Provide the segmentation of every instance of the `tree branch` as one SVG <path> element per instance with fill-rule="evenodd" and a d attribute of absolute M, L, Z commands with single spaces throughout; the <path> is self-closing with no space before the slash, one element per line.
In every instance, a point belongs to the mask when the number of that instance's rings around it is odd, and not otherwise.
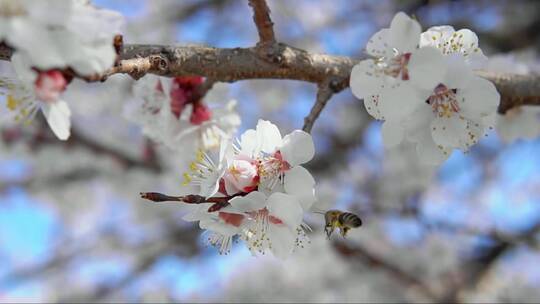
<path fill-rule="evenodd" d="M 303 130 L 306 132 L 311 133 L 312 128 L 315 121 L 319 116 L 325 106 L 332 96 L 334 92 L 331 90 L 328 82 L 322 83 L 324 84 L 319 85 L 317 93 L 316 100 L 308 116 L 305 117 L 304 122 Z"/>
<path fill-rule="evenodd" d="M 253 9 L 254 13 L 253 18 L 255 24 L 259 35 L 259 46 L 268 45 L 274 44 L 276 41 L 273 28 L 273 23 L 270 17 L 270 10 L 265 0 L 249 0 L 249 4 Z"/>
<path fill-rule="evenodd" d="M 339 253 L 346 257 L 354 257 L 362 259 L 365 263 L 374 267 L 379 267 L 385 270 L 392 275 L 393 278 L 405 284 L 416 288 L 428 298 L 429 301 L 437 298 L 433 291 L 425 284 L 420 280 L 396 266 L 387 261 L 376 256 L 360 246 L 351 247 L 342 242 L 337 242 L 333 244 Z"/>
<path fill-rule="evenodd" d="M 220 82 L 231 82 L 249 79 L 284 79 L 304 81 L 314 83 L 318 85 L 332 79 L 332 90 L 337 93 L 349 86 L 349 78 L 352 67 L 360 61 L 347 57 L 312 53 L 280 43 L 275 43 L 270 47 L 273 60 L 261 55 L 257 47 L 245 48 L 218 48 L 202 46 L 173 46 L 151 45 L 124 45 L 121 52 L 119 63 L 101 76 L 86 80 L 98 81 L 117 73 L 129 74 L 137 78 L 149 73 L 171 77 L 176 76 L 197 75 L 207 77 Z M 504 113 L 511 108 L 523 105 L 540 105 L 540 75 L 523 75 L 477 71 L 477 75 L 493 82 L 501 95 L 500 113 Z M 8 59 L 10 51 L 4 46 L 0 46 L 0 59 Z"/>

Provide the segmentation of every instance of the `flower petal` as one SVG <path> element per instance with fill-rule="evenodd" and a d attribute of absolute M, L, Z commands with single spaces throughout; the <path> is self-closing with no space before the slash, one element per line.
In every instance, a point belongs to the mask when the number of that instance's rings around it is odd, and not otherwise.
<path fill-rule="evenodd" d="M 301 166 L 296 166 L 286 172 L 284 180 L 284 187 L 286 192 L 296 197 L 304 210 L 308 210 L 315 201 L 316 199 L 314 189 L 315 181 L 311 174 L 306 169 Z"/>
<path fill-rule="evenodd" d="M 381 89 L 384 85 L 384 80 L 383 75 L 379 75 L 376 71 L 376 66 L 374 60 L 369 59 L 362 61 L 353 67 L 350 78 L 350 85 L 352 93 L 359 99 L 364 99 L 369 96 L 378 94 Z"/>
<path fill-rule="evenodd" d="M 313 140 L 310 134 L 301 130 L 295 130 L 289 134 L 284 137 L 282 145 L 280 149 L 283 159 L 289 163 L 289 165 L 294 166 L 305 163 L 309 161 L 313 158 L 315 151 Z"/>
<path fill-rule="evenodd" d="M 268 121 L 264 120 L 259 120 L 256 129 L 257 134 L 258 148 L 262 151 L 266 153 L 272 153 L 276 151 L 277 147 L 281 146 L 282 142 L 282 138 L 279 130 L 277 126 Z"/>
<path fill-rule="evenodd" d="M 70 118 L 71 114 L 70 110 L 65 101 L 60 100 L 53 102 L 49 103 L 45 103 L 42 107 L 43 112 L 50 127 L 57 137 L 61 140 L 67 140 L 70 135 L 70 129 L 71 125 Z"/>
<path fill-rule="evenodd" d="M 387 57 L 392 55 L 392 48 L 388 45 L 388 41 L 389 29 L 385 28 L 380 30 L 373 35 L 368 41 L 366 48 L 366 52 L 370 55 L 376 57 Z"/>
<path fill-rule="evenodd" d="M 402 125 L 398 122 L 388 121 L 388 120 L 383 123 L 382 130 L 383 143 L 386 148 L 390 148 L 395 146 L 402 142 L 404 135 L 404 129 Z"/>
<path fill-rule="evenodd" d="M 281 225 L 270 225 L 268 233 L 271 245 L 271 250 L 274 255 L 275 256 L 280 259 L 285 259 L 290 256 L 294 249 L 295 245 L 295 236 L 288 227 Z"/>
<path fill-rule="evenodd" d="M 242 153 L 250 157 L 254 157 L 255 155 L 259 153 L 257 138 L 257 134 L 256 130 L 252 129 L 249 129 L 243 133 L 240 138 L 240 142 L 241 152 Z"/>
<path fill-rule="evenodd" d="M 444 57 L 437 49 L 430 47 L 424 47 L 412 52 L 408 67 L 411 83 L 418 88 L 431 91 L 440 83 L 441 83 L 446 72 L 447 64 Z"/>
<path fill-rule="evenodd" d="M 421 162 L 425 164 L 434 165 L 439 165 L 445 161 L 450 155 L 452 149 L 446 148 L 442 148 L 437 146 L 429 133 L 428 136 L 424 136 L 417 144 L 416 148 Z"/>
<path fill-rule="evenodd" d="M 258 210 L 263 209 L 266 205 L 267 201 L 266 200 L 266 196 L 262 193 L 258 191 L 254 191 L 242 197 L 238 196 L 233 198 L 229 202 L 233 208 L 237 211 L 242 212 L 246 212 Z"/>
<path fill-rule="evenodd" d="M 380 96 L 378 95 L 372 95 L 365 98 L 364 99 L 364 105 L 366 109 L 367 112 L 373 117 L 378 120 L 382 120 L 383 118 L 379 108 Z"/>
<path fill-rule="evenodd" d="M 453 89 L 466 87 L 472 78 L 475 77 L 472 70 L 467 64 L 461 54 L 455 53 L 445 57 L 447 61 L 447 68 L 445 73 L 444 78 L 441 82 L 449 88 Z"/>
<path fill-rule="evenodd" d="M 480 77 L 474 76 L 469 81 L 466 87 L 461 90 L 459 88 L 456 95 L 459 105 L 461 113 L 465 116 L 472 119 L 476 117 L 488 116 L 496 112 L 497 107 L 500 101 L 500 96 L 496 88 L 493 83 Z"/>
<path fill-rule="evenodd" d="M 399 50 L 400 53 L 408 53 L 413 51 L 417 47 L 421 30 L 420 24 L 416 20 L 412 19 L 403 12 L 398 12 L 394 17 L 391 23 L 388 38 L 390 46 Z"/>
<path fill-rule="evenodd" d="M 459 147 L 461 139 L 469 136 L 466 130 L 467 126 L 467 122 L 464 118 L 460 118 L 458 115 L 454 115 L 449 118 L 443 117 L 438 117 L 433 120 L 431 124 L 431 130 L 434 142 L 438 145 L 444 147 L 455 148 Z"/>
<path fill-rule="evenodd" d="M 270 214 L 276 217 L 282 221 L 286 225 L 291 229 L 295 229 L 301 224 L 303 216 L 303 210 L 298 201 L 294 196 L 285 194 L 283 193 L 278 192 L 271 194 L 267 201 L 267 207 Z"/>
<path fill-rule="evenodd" d="M 435 26 L 428 29 L 428 30 L 421 34 L 420 41 L 419 45 L 421 48 L 427 46 L 435 47 L 436 48 L 443 47 L 446 41 L 455 31 L 452 26 L 444 25 L 446 26 Z"/>
<path fill-rule="evenodd" d="M 385 89 L 380 95 L 379 102 L 379 110 L 385 120 L 394 120 L 399 121 L 407 117 L 420 106 L 424 105 L 426 98 L 422 98 L 418 95 L 419 92 L 407 84 L 402 84 L 402 85 L 392 88 Z"/>

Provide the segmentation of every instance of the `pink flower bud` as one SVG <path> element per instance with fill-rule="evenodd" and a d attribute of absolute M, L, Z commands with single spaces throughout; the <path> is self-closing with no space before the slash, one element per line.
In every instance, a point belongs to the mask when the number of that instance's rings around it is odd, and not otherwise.
<path fill-rule="evenodd" d="M 237 155 L 230 165 L 225 173 L 224 177 L 227 190 L 227 193 L 248 192 L 255 190 L 259 182 L 259 178 L 257 168 L 255 161 L 246 156 L 241 155 Z"/>
<path fill-rule="evenodd" d="M 44 72 L 40 72 L 35 82 L 35 91 L 36 97 L 40 100 L 44 102 L 53 102 L 58 100 L 60 95 L 66 88 L 68 83 L 62 72 L 58 70 L 51 70 Z"/>
<path fill-rule="evenodd" d="M 193 111 L 190 118 L 190 122 L 194 125 L 199 125 L 206 121 L 210 120 L 212 116 L 212 112 L 211 111 L 206 105 L 199 103 L 194 105 Z"/>

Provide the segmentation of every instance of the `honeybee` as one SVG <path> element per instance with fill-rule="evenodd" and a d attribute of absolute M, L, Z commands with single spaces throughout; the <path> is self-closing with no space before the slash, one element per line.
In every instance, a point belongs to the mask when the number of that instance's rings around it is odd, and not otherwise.
<path fill-rule="evenodd" d="M 345 212 L 338 210 L 329 210 L 324 213 L 325 221 L 325 231 L 329 239 L 335 228 L 340 228 L 340 234 L 345 237 L 350 229 L 359 227 L 362 225 L 362 221 L 359 216 L 353 213 L 349 212 Z"/>

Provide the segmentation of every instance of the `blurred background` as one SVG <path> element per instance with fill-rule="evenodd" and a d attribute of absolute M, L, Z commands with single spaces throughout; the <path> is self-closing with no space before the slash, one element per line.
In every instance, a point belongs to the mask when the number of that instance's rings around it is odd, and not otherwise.
<path fill-rule="evenodd" d="M 0 302 L 64 301 L 210 302 L 214 301 L 335 302 L 540 302 L 540 123 L 538 116 L 526 123 L 521 120 L 502 123 L 468 153 L 456 152 L 439 168 L 420 165 L 413 147 L 405 146 L 386 152 L 381 143 L 380 123 L 371 119 L 360 102 L 347 90 L 334 96 L 316 123 L 313 132 L 317 156 L 307 165 L 317 180 L 318 209 L 338 208 L 358 213 L 365 225 L 351 232 L 345 241 L 334 235 L 331 241 L 324 237 L 322 215 L 310 214 L 304 219 L 312 227 L 311 244 L 284 262 L 271 257 L 253 258 L 243 244 L 235 245 L 229 255 L 223 256 L 206 244 L 198 226 L 180 219 L 188 211 L 181 204 L 157 204 L 139 199 L 140 191 L 159 191 L 172 194 L 182 193 L 182 157 L 144 138 L 139 125 L 126 118 L 133 101 L 131 78 L 117 75 L 103 83 L 89 84 L 76 80 L 65 94 L 74 113 L 72 137 L 68 142 L 58 141 L 39 118 L 30 127 L 3 126 L 0 144 Z M 468 28 L 478 33 L 481 48 L 490 58 L 489 69 L 518 73 L 539 73 L 540 1 L 430 1 L 268 0 L 278 40 L 309 51 L 360 57 L 370 35 L 387 25 L 398 10 L 415 16 L 423 26 L 451 24 L 457 29 Z M 128 18 L 124 38 L 125 43 L 204 44 L 219 47 L 246 47 L 254 45 L 258 38 L 247 1 L 231 0 L 166 1 L 162 0 L 94 0 L 95 5 L 119 11 Z M 315 99 L 315 85 L 293 81 L 259 80 L 217 85 L 207 98 L 222 102 L 236 98 L 242 120 L 241 131 L 255 126 L 259 118 L 272 120 L 285 133 L 301 127 Z M 10 74 L 10 63 L 0 61 L 0 73 Z"/>

